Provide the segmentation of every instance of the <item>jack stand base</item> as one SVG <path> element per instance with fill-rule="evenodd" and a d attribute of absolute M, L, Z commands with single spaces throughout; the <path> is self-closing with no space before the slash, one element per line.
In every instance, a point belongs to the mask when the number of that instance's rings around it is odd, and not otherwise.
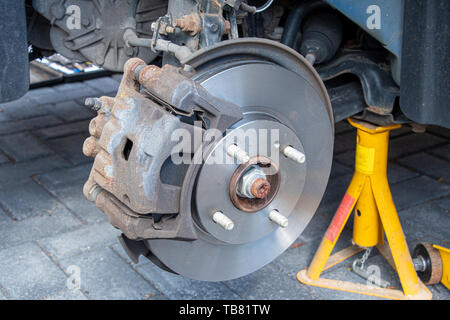
<path fill-rule="evenodd" d="M 304 284 L 314 286 L 348 292 L 367 295 L 396 300 L 432 300 L 432 294 L 424 284 L 419 279 L 420 290 L 418 294 L 406 296 L 402 291 L 397 289 L 383 288 L 372 285 L 368 285 L 357 283 L 324 278 L 320 277 L 315 281 L 311 279 L 307 276 L 307 268 L 298 272 L 297 277 L 298 281 Z M 324 270 L 328 269 L 354 255 L 362 251 L 364 249 L 353 245 L 330 256 L 326 266 L 325 265 Z M 378 246 L 378 249 L 390 264 L 392 267 L 390 252 L 388 248 L 384 246 L 382 247 Z"/>
<path fill-rule="evenodd" d="M 361 121 L 348 119 L 351 125 L 357 129 L 355 164 L 354 175 L 309 267 L 299 272 L 297 277 L 300 282 L 310 285 L 392 299 L 432 299 L 432 294 L 418 278 L 392 197 L 386 173 L 387 169 L 389 132 L 401 126 L 395 125 L 380 127 Z M 335 265 L 357 253 L 364 248 L 376 247 L 397 273 L 403 290 L 390 289 L 349 282 L 320 278 L 322 271 Z M 349 217 L 354 210 L 353 244 L 359 245 L 348 248 L 331 255 L 337 241 Z"/>

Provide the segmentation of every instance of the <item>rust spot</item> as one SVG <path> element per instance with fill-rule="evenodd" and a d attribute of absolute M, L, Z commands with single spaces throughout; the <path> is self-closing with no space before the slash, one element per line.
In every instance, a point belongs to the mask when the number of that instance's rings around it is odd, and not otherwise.
<path fill-rule="evenodd" d="M 201 24 L 199 15 L 196 13 L 191 13 L 191 14 L 183 16 L 183 17 L 176 19 L 174 19 L 173 25 L 176 27 L 180 28 L 181 30 L 185 32 L 189 32 L 193 36 L 197 34 L 200 30 L 201 28 Z"/>
<path fill-rule="evenodd" d="M 291 245 L 290 248 L 291 249 L 297 248 L 302 246 L 305 244 L 303 243 L 298 243 Z"/>
<path fill-rule="evenodd" d="M 251 187 L 251 192 L 253 196 L 260 199 L 264 198 L 269 194 L 270 190 L 270 184 L 266 179 L 262 178 L 257 178 L 253 183 Z"/>

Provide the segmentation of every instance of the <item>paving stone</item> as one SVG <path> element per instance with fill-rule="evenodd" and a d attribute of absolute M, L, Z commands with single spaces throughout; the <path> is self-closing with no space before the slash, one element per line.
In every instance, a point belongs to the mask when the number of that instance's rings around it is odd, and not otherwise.
<path fill-rule="evenodd" d="M 53 152 L 39 140 L 35 137 L 28 133 L 24 132 L 25 133 L 19 133 L 6 136 L 0 136 L 0 149 L 17 162 L 21 161 L 30 160 L 41 157 L 51 155 Z"/>
<path fill-rule="evenodd" d="M 64 137 L 72 135 L 81 133 L 85 134 L 85 133 L 89 132 L 89 124 L 90 120 L 82 120 L 77 122 L 62 124 L 63 125 L 51 126 L 35 130 L 31 133 L 36 136 L 43 140 L 45 140 Z"/>
<path fill-rule="evenodd" d="M 48 111 L 44 108 L 43 107 L 38 105 L 33 102 L 31 105 L 24 105 L 20 107 L 12 108 L 7 108 L 3 106 L 3 111 L 7 114 L 10 119 L 15 120 L 22 120 L 27 119 L 44 116 L 48 114 Z"/>
<path fill-rule="evenodd" d="M 157 290 L 132 269 L 131 267 L 109 248 L 103 248 L 94 250 L 59 261 L 63 267 L 67 268 L 72 265 L 80 267 L 81 287 L 83 292 L 93 299 L 105 299 L 109 300 L 122 299 L 144 299 L 159 294 Z"/>
<path fill-rule="evenodd" d="M 0 211 L 0 225 L 12 221 L 12 220 L 1 208 Z"/>
<path fill-rule="evenodd" d="M 399 211 L 400 220 L 408 240 L 417 241 L 430 241 L 434 243 L 437 241 L 450 243 L 450 219 L 450 214 L 435 204 L 433 203 L 428 203 Z"/>
<path fill-rule="evenodd" d="M 96 207 L 94 203 L 86 199 L 83 193 L 83 184 L 87 181 L 92 165 L 90 164 L 84 164 L 76 167 L 56 170 L 40 175 L 36 176 L 36 180 L 46 189 L 60 200 L 67 207 L 86 223 L 90 224 L 108 221 L 107 216 Z"/>
<path fill-rule="evenodd" d="M 0 135 L 9 134 L 26 131 L 59 124 L 63 122 L 56 117 L 52 115 L 48 115 L 44 116 L 38 117 L 22 120 L 18 120 L 6 122 L 1 122 L 0 129 Z"/>
<path fill-rule="evenodd" d="M 247 276 L 224 282 L 229 287 L 235 292 L 239 294 L 244 299 L 257 299 L 280 300 L 284 300 L 313 299 L 317 298 L 311 292 L 309 288 L 297 281 L 295 277 L 288 276 L 282 272 L 274 264 L 270 264 Z"/>
<path fill-rule="evenodd" d="M 53 155 L 55 156 L 51 156 L 18 163 L 15 164 L 11 163 L 0 165 L 0 181 L 5 184 L 14 181 L 22 180 L 31 176 L 42 173 L 51 171 L 57 169 L 69 167 L 70 163 L 57 155 Z"/>
<path fill-rule="evenodd" d="M 390 140 L 389 154 L 389 158 L 393 159 L 408 155 L 432 148 L 432 147 L 446 142 L 446 139 L 441 138 L 427 133 L 419 134 L 414 133 L 396 138 Z"/>
<path fill-rule="evenodd" d="M 390 139 L 394 139 L 392 138 L 398 137 L 403 135 L 412 133 L 412 129 L 411 126 L 407 125 L 403 125 L 401 128 L 390 131 Z"/>
<path fill-rule="evenodd" d="M 188 299 L 192 300 L 205 299 L 237 299 L 241 298 L 222 283 L 218 282 L 205 282 L 188 279 L 160 269 L 152 263 L 138 266 L 137 269 L 145 278 L 151 282 L 166 296 L 170 299 Z"/>
<path fill-rule="evenodd" d="M 79 98 L 84 97 L 95 97 L 100 95 L 100 92 L 89 86 L 88 86 L 81 82 L 75 82 L 71 83 L 67 83 L 58 85 L 51 87 L 59 94 L 63 93 L 65 97 L 65 101 Z"/>
<path fill-rule="evenodd" d="M 355 130 L 357 130 L 349 124 L 347 120 L 343 120 L 335 124 L 335 135 L 339 135 L 343 133 Z"/>
<path fill-rule="evenodd" d="M 35 243 L 29 242 L 18 246 L 5 249 L 0 251 L 0 282 L 8 294 L 12 299 L 38 299 L 50 294 L 61 291 L 66 285 L 66 276 L 63 271 L 56 266 Z"/>
<path fill-rule="evenodd" d="M 14 245 L 18 245 L 27 241 L 31 241 L 38 240 L 45 237 L 54 236 L 73 230 L 82 226 L 81 222 L 67 210 L 62 209 L 55 213 L 51 214 L 43 214 L 39 216 L 30 218 L 20 221 L 13 221 L 10 219 L 5 223 L 0 223 L 0 248 L 6 248 Z"/>
<path fill-rule="evenodd" d="M 312 260 L 319 246 L 319 244 L 325 233 L 326 229 L 331 222 L 331 218 L 322 224 L 323 228 L 322 232 L 318 232 L 313 241 L 305 241 L 303 235 L 299 237 L 298 241 L 283 253 L 275 260 L 272 263 L 282 270 L 292 278 L 296 278 L 297 273 L 301 270 L 308 267 Z M 351 245 L 353 223 L 349 221 L 341 234 L 333 252 L 334 253 Z"/>
<path fill-rule="evenodd" d="M 334 145 L 334 154 L 338 154 L 349 150 L 353 150 L 355 148 L 356 142 L 356 130 L 348 132 L 339 135 L 335 140 Z"/>
<path fill-rule="evenodd" d="M 436 156 L 447 160 L 450 161 L 450 144 L 446 144 L 446 145 L 429 150 L 428 152 Z"/>
<path fill-rule="evenodd" d="M 441 208 L 445 210 L 450 213 L 450 197 L 445 197 L 447 198 L 443 198 L 433 202 Z"/>
<path fill-rule="evenodd" d="M 419 176 L 419 173 L 412 171 L 393 162 L 389 162 L 388 164 L 387 173 L 388 180 L 390 184 L 393 184 L 408 180 Z"/>
<path fill-rule="evenodd" d="M 354 171 L 353 170 L 347 166 L 341 164 L 335 161 L 333 161 L 330 175 L 330 179 L 334 179 L 339 177 L 342 176 L 350 174 Z"/>
<path fill-rule="evenodd" d="M 48 112 L 43 108 L 27 97 L 25 96 L 20 99 L 4 104 L 0 104 L 0 108 L 10 119 L 15 120 L 19 120 L 31 118 L 46 115 Z"/>
<path fill-rule="evenodd" d="M 68 100 L 70 101 L 65 101 L 43 105 L 47 110 L 65 121 L 70 122 L 88 119 L 92 118 L 96 115 L 95 112 L 89 109 L 83 105 L 78 104 L 75 100 Z"/>
<path fill-rule="evenodd" d="M 10 163 L 10 161 L 6 156 L 1 153 L 0 154 L 0 165 L 6 163 Z"/>
<path fill-rule="evenodd" d="M 47 214 L 56 214 L 62 210 L 67 210 L 64 206 L 34 181 L 30 179 L 26 179 L 13 182 L 0 186 L 0 204 L 6 212 L 19 221 L 27 218 Z"/>
<path fill-rule="evenodd" d="M 439 198 L 448 195 L 450 192 L 450 186 L 438 182 L 428 177 L 422 176 L 413 179 L 398 183 L 398 184 L 391 185 L 391 190 L 394 202 L 398 211 L 399 210 L 416 205 L 430 200 Z"/>
<path fill-rule="evenodd" d="M 55 90 L 51 87 L 42 87 L 44 88 L 39 88 L 30 90 L 25 96 L 40 105 L 44 105 L 50 103 L 56 102 L 63 101 L 68 99 L 65 93 L 63 92 L 59 92 Z"/>
<path fill-rule="evenodd" d="M 93 79 L 85 81 L 83 83 L 93 88 L 100 92 L 114 92 L 118 90 L 119 86 L 120 83 L 110 77 L 103 77 L 101 78 Z"/>
<path fill-rule="evenodd" d="M 65 289 L 62 291 L 57 293 L 50 296 L 45 297 L 44 299 L 47 300 L 87 300 L 87 297 L 78 289 Z"/>
<path fill-rule="evenodd" d="M 110 77 L 112 78 L 112 79 L 120 83 L 122 79 L 123 75 L 124 74 L 116 74 Z"/>
<path fill-rule="evenodd" d="M 103 223 L 85 227 L 80 229 L 40 240 L 40 244 L 45 248 L 47 252 L 58 261 L 64 259 L 89 252 L 93 250 L 111 245 L 118 242 L 117 238 L 120 234 L 120 231 L 108 223 Z"/>
<path fill-rule="evenodd" d="M 432 300 L 450 300 L 450 290 L 440 283 L 438 284 L 427 286 L 430 291 L 431 291 L 433 295 Z"/>
<path fill-rule="evenodd" d="M 90 88 L 83 82 L 79 81 L 75 82 L 71 82 L 59 84 L 52 86 L 52 89 L 56 90 L 58 92 L 81 91 L 82 91 Z"/>
<path fill-rule="evenodd" d="M 149 300 L 169 300 L 168 297 L 167 297 L 163 295 L 157 295 L 149 297 L 148 301 Z"/>
<path fill-rule="evenodd" d="M 354 150 L 350 150 L 336 155 L 334 155 L 334 160 L 338 162 L 351 168 L 354 168 L 355 158 L 355 152 Z"/>
<path fill-rule="evenodd" d="M 6 123 L 11 120 L 7 115 L 4 111 L 3 113 L 3 110 L 0 106 L 0 124 L 1 122 L 3 126 L 4 123 Z"/>
<path fill-rule="evenodd" d="M 435 135 L 449 139 L 450 139 L 450 129 L 442 127 L 429 125 L 427 128 L 427 132 L 428 132 Z"/>
<path fill-rule="evenodd" d="M 448 162 L 428 154 L 424 153 L 421 153 L 413 155 L 398 160 L 398 162 L 404 165 L 414 169 L 425 174 L 426 175 L 447 183 L 450 183 L 450 162 Z"/>
<path fill-rule="evenodd" d="M 84 155 L 82 149 L 84 141 L 89 135 L 88 131 L 84 134 L 78 134 L 60 138 L 52 139 L 47 142 L 52 148 L 54 150 L 63 157 L 75 165 L 86 163 L 92 163 L 93 159 Z"/>
<path fill-rule="evenodd" d="M 321 208 L 325 209 L 331 206 L 336 209 L 345 193 L 352 178 L 353 173 L 351 173 L 329 181 L 320 205 Z"/>
<path fill-rule="evenodd" d="M 25 95 L 17 99 L 12 101 L 0 103 L 0 109 L 19 108 L 22 106 L 27 105 L 35 105 L 37 104 L 26 95 Z"/>

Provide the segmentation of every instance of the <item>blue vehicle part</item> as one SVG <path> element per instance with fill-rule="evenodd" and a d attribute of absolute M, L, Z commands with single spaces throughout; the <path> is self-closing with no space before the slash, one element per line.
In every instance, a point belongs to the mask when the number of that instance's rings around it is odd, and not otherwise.
<path fill-rule="evenodd" d="M 396 83 L 400 85 L 400 77 L 402 50 L 403 22 L 404 0 L 324 0 L 329 4 L 354 22 L 369 34 L 380 42 L 392 55 L 391 65 L 392 75 Z M 375 16 L 379 13 L 380 20 L 379 29 L 374 26 L 372 22 Z"/>
<path fill-rule="evenodd" d="M 403 47 L 400 94 L 400 108 L 408 118 L 418 123 L 433 124 L 450 128 L 450 4 L 450 0 L 405 0 L 405 11 Z"/>

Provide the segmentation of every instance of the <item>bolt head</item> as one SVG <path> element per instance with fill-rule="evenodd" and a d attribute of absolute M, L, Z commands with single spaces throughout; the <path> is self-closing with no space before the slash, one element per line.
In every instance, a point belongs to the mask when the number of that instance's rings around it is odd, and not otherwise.
<path fill-rule="evenodd" d="M 265 179 L 263 178 L 257 178 L 253 183 L 251 187 L 251 192 L 254 197 L 260 199 L 264 198 L 269 194 L 271 187 L 270 183 Z"/>
<path fill-rule="evenodd" d="M 209 27 L 212 32 L 217 32 L 219 28 L 218 24 L 214 23 L 211 23 Z"/>

